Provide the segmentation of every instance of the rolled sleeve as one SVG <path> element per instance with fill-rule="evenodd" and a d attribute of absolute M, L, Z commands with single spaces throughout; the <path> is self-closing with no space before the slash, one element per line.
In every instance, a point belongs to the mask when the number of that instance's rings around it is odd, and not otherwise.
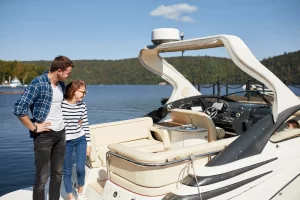
<path fill-rule="evenodd" d="M 29 87 L 28 85 L 19 99 L 14 105 L 14 109 L 13 111 L 14 115 L 19 116 L 23 116 L 28 115 L 28 111 L 30 106 L 33 102 L 36 96 L 37 96 L 38 88 L 37 84 L 30 84 Z"/>

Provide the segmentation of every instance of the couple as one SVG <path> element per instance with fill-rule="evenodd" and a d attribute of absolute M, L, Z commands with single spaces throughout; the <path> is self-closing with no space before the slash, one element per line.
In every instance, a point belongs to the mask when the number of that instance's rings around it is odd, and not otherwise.
<path fill-rule="evenodd" d="M 51 65 L 50 71 L 46 71 L 43 75 L 37 77 L 28 85 L 19 99 L 15 104 L 13 112 L 17 116 L 24 126 L 29 129 L 31 138 L 33 138 L 36 170 L 33 191 L 33 200 L 44 200 L 45 196 L 45 185 L 48 179 L 50 170 L 49 200 L 58 200 L 60 197 L 60 190 L 62 175 L 64 175 L 64 183 L 66 191 L 70 200 L 75 199 L 72 194 L 72 185 L 71 181 L 72 169 L 72 153 L 74 148 L 76 153 L 76 167 L 78 182 L 78 199 L 84 199 L 82 194 L 85 176 L 85 161 L 86 157 L 90 152 L 90 140 L 86 105 L 82 100 L 86 93 L 86 84 L 82 81 L 73 81 L 66 86 L 63 82 L 69 77 L 74 66 L 73 62 L 68 58 L 64 56 L 58 56 L 53 61 Z M 29 108 L 32 115 L 32 120 L 28 116 Z"/>

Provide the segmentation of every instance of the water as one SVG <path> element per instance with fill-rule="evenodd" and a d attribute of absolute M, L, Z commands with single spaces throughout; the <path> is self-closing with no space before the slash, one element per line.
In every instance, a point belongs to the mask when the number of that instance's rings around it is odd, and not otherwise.
<path fill-rule="evenodd" d="M 32 138 L 30 140 L 28 131 L 20 122 L 17 117 L 12 114 L 13 104 L 19 98 L 20 94 L 0 94 L 0 180 L 0 196 L 15 190 L 28 187 L 32 185 L 34 176 L 34 159 Z M 90 124 L 94 124 L 128 119 L 140 117 L 153 110 L 159 107 L 161 98 L 170 96 L 173 88 L 169 85 L 164 86 L 152 85 L 91 85 L 87 87 L 88 93 L 85 99 L 87 105 L 89 120 Z M 0 91 L 22 91 L 24 88 L 0 88 Z M 202 94 L 212 94 L 212 88 L 201 88 Z M 299 96 L 300 90 L 296 88 L 290 88 Z M 229 90 L 229 92 L 240 91 L 241 88 Z M 225 93 L 224 86 L 221 90 L 221 94 Z"/>

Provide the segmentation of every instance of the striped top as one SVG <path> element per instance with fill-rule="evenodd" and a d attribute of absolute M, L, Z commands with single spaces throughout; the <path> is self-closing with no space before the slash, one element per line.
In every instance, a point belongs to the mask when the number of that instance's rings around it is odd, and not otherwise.
<path fill-rule="evenodd" d="M 84 135 L 86 136 L 87 144 L 89 146 L 91 146 L 90 139 L 89 127 L 86 105 L 85 103 L 81 101 L 76 103 L 77 104 L 72 104 L 65 100 L 63 100 L 62 105 L 62 112 L 64 120 L 66 133 L 66 140 L 70 140 L 78 138 Z M 82 120 L 82 124 L 78 124 L 80 120 Z"/>

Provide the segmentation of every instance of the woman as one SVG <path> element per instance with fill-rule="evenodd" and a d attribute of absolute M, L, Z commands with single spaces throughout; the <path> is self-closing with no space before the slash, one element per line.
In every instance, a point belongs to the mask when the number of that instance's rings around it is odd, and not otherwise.
<path fill-rule="evenodd" d="M 85 199 L 82 193 L 84 184 L 85 174 L 85 164 L 86 156 L 89 156 L 91 149 L 90 137 L 88 125 L 88 120 L 87 113 L 86 104 L 82 101 L 86 94 L 86 86 L 85 81 L 77 80 L 73 81 L 66 86 L 65 98 L 62 104 L 62 112 L 65 124 L 66 136 L 66 150 L 63 168 L 63 178 L 66 192 L 67 192 L 69 200 L 75 200 L 75 199 L 72 193 L 72 185 L 71 181 L 72 171 L 72 155 L 74 148 L 76 155 L 76 168 L 78 184 L 78 199 L 81 200 Z"/>

